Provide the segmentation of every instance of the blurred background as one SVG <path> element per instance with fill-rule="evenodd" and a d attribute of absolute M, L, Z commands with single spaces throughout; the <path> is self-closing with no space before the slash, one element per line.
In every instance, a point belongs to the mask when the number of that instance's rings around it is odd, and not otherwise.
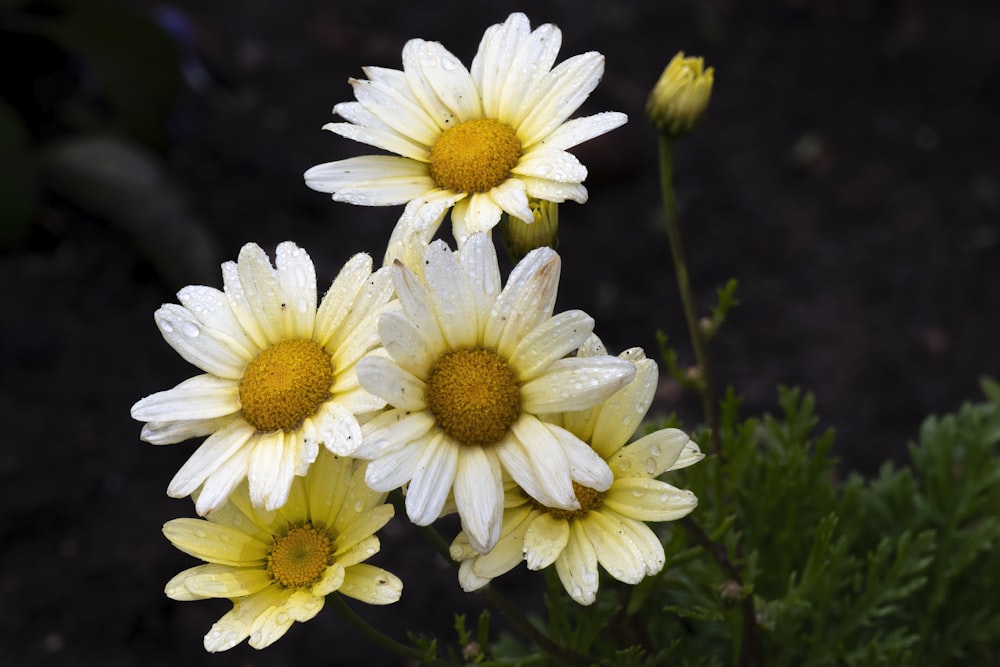
<path fill-rule="evenodd" d="M 776 385 L 798 385 L 816 394 L 823 428 L 835 428 L 842 473 L 873 473 L 884 460 L 902 461 L 923 417 L 979 397 L 978 377 L 1000 375 L 997 348 L 1000 298 L 1000 54 L 995 47 L 1000 5 L 984 0 L 960 3 L 858 0 L 683 1 L 534 1 L 527 7 L 501 1 L 408 3 L 350 0 L 127 2 L 123 0 L 0 0 L 0 41 L 9 55 L 0 75 L 0 346 L 3 368 L 0 468 L 0 665 L 291 665 L 306 659 L 340 665 L 401 664 L 356 639 L 329 609 L 262 653 L 243 645 L 219 657 L 203 654 L 200 640 L 228 602 L 177 603 L 163 596 L 163 583 L 195 561 L 170 547 L 159 531 L 164 520 L 194 514 L 189 502 L 165 497 L 166 484 L 196 444 L 155 447 L 141 442 L 128 410 L 135 400 L 194 374 L 158 335 L 151 314 L 184 284 L 222 285 L 218 265 L 252 240 L 271 252 L 278 242 L 292 239 L 311 252 L 323 290 L 345 260 L 358 251 L 380 258 L 400 209 L 355 208 L 304 187 L 301 173 L 314 164 L 370 152 L 368 148 L 320 130 L 335 103 L 353 99 L 347 80 L 368 64 L 399 68 L 402 45 L 411 37 L 440 41 L 468 65 L 485 28 L 524 8 L 535 25 L 552 21 L 563 29 L 561 59 L 593 49 L 606 55 L 606 76 L 579 114 L 615 109 L 630 114 L 629 125 L 574 150 L 589 169 L 590 202 L 561 206 L 562 287 L 557 309 L 582 308 L 596 317 L 597 331 L 614 353 L 638 344 L 655 356 L 657 329 L 668 334 L 686 364 L 691 362 L 659 205 L 655 134 L 643 117 L 645 96 L 674 52 L 703 55 L 716 72 L 712 103 L 701 129 L 677 146 L 677 185 L 692 282 L 704 310 L 728 278 L 739 279 L 739 303 L 712 347 L 717 383 L 743 394 L 745 415 L 776 410 Z M 398 518 L 382 533 L 383 551 L 373 562 L 399 574 L 405 582 L 403 600 L 390 608 L 358 610 L 394 637 L 418 629 L 451 641 L 452 610 L 478 611 L 486 602 L 461 592 L 449 567 Z M 698 402 L 665 379 L 653 411 L 699 424 Z M 498 582 L 525 605 L 539 604 L 540 576 L 521 573 Z"/>

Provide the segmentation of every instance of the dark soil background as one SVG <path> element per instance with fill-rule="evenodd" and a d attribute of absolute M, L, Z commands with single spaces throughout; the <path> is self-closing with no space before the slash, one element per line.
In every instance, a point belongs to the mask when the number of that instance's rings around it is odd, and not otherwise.
<path fill-rule="evenodd" d="M 440 41 L 468 64 L 484 29 L 523 7 L 535 25 L 554 21 L 564 30 L 561 58 L 593 49 L 606 54 L 605 78 L 580 113 L 617 110 L 630 114 L 630 124 L 575 151 L 589 168 L 590 203 L 561 207 L 562 287 L 558 309 L 582 308 L 597 318 L 597 331 L 613 351 L 640 344 L 653 354 L 657 328 L 667 332 L 691 362 L 658 205 L 655 135 L 644 119 L 644 98 L 669 58 L 678 50 L 703 55 L 716 70 L 716 90 L 702 129 L 678 145 L 678 185 L 692 281 L 704 309 L 729 277 L 740 279 L 740 301 L 713 347 L 717 381 L 744 394 L 746 414 L 776 410 L 776 385 L 800 385 L 816 394 L 823 426 L 835 428 L 842 469 L 873 473 L 886 458 L 902 461 L 923 417 L 977 398 L 980 375 L 1000 376 L 997 331 L 1000 296 L 1000 101 L 1000 5 L 994 2 L 847 1 L 689 2 L 536 1 L 525 7 L 497 1 L 462 3 L 187 0 L 134 6 L 171 28 L 189 84 L 176 96 L 157 97 L 154 84 L 176 80 L 177 71 L 133 51 L 89 60 L 24 28 L 36 19 L 58 20 L 74 2 L 35 2 L 1 13 L 5 42 L 20 49 L 4 66 L 4 94 L 25 120 L 30 151 L 15 175 L 39 173 L 33 211 L 0 255 L 3 444 L 0 455 L 0 665 L 193 665 L 400 664 L 354 635 L 329 609 L 262 653 L 243 646 L 216 657 L 203 654 L 200 638 L 229 605 L 224 602 L 174 603 L 161 593 L 167 578 L 195 562 L 172 548 L 159 531 L 164 520 L 194 514 L 189 501 L 166 498 L 165 485 L 196 444 L 157 448 L 140 441 L 128 407 L 143 395 L 172 386 L 194 372 L 163 342 L 151 314 L 184 283 L 222 284 L 217 265 L 252 239 L 271 251 L 281 240 L 294 240 L 311 252 L 323 286 L 351 254 L 364 250 L 379 258 L 401 208 L 367 209 L 336 203 L 304 186 L 301 173 L 313 164 L 369 152 L 365 147 L 320 130 L 335 103 L 352 98 L 347 79 L 369 64 L 399 68 L 402 44 L 412 36 Z M 482 599 L 461 594 L 449 568 L 398 518 L 383 533 L 383 552 L 373 561 L 402 575 L 406 588 L 398 606 L 358 611 L 396 637 L 421 629 L 450 640 L 451 610 L 482 608 Z M 689 425 L 699 422 L 697 403 L 666 381 L 655 411 L 677 411 Z M 147 121 L 166 99 L 170 112 L 159 126 L 108 123 L 125 106 Z M 106 17 L 92 22 L 114 43 L 131 29 Z M 110 74 L 131 68 L 143 73 L 123 95 Z M 533 576 L 501 579 L 501 587 L 541 583 Z M 537 605 L 541 594 L 529 587 L 521 599 Z"/>

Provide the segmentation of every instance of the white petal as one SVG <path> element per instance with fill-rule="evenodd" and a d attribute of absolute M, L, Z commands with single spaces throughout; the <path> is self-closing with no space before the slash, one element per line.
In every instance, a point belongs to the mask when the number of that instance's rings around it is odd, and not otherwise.
<path fill-rule="evenodd" d="M 550 134 L 541 140 L 538 145 L 548 148 L 566 150 L 610 131 L 625 124 L 628 119 L 626 114 L 618 112 L 603 112 L 594 115 L 568 120 Z"/>
<path fill-rule="evenodd" d="M 490 190 L 490 196 L 493 200 L 504 212 L 513 217 L 529 223 L 534 222 L 534 215 L 529 205 L 524 182 L 517 178 L 511 178 Z"/>
<path fill-rule="evenodd" d="M 470 286 L 455 254 L 443 243 L 431 243 L 425 254 L 424 276 L 429 288 L 428 292 L 433 304 L 434 314 L 446 343 L 452 349 L 471 347 L 477 344 L 477 314 Z"/>
<path fill-rule="evenodd" d="M 493 199 L 488 191 L 487 193 L 473 193 L 458 203 L 453 211 L 453 231 L 459 245 L 463 244 L 471 234 L 490 231 L 499 223 L 503 210 Z"/>
<path fill-rule="evenodd" d="M 425 385 L 423 381 L 407 372 L 391 360 L 381 356 L 371 355 L 361 360 L 358 364 L 357 372 L 360 383 L 365 390 L 387 401 L 389 405 L 397 408 L 417 410 L 425 408 Z"/>
<path fill-rule="evenodd" d="M 286 297 L 278 282 L 276 273 L 264 251 L 255 244 L 247 244 L 241 249 L 237 263 L 240 283 L 243 288 L 248 307 L 270 343 L 275 343 L 290 337 L 282 304 L 286 302 Z"/>
<path fill-rule="evenodd" d="M 382 605 L 394 603 L 399 600 L 403 586 L 402 581 L 390 572 L 367 564 L 359 564 L 346 568 L 344 580 L 337 592 L 373 605 Z"/>
<path fill-rule="evenodd" d="M 517 345 L 534 327 L 551 316 L 557 293 L 560 270 L 560 257 L 549 248 L 538 248 L 528 253 L 512 270 L 506 285 L 499 296 L 484 333 L 484 343 L 506 358 L 510 357 Z"/>
<path fill-rule="evenodd" d="M 419 102 L 410 95 L 410 89 L 403 71 L 367 67 L 366 73 L 370 78 L 366 80 L 351 79 L 351 83 L 357 100 L 367 110 L 401 136 L 417 144 L 429 147 L 433 145 L 441 133 L 439 126 Z"/>
<path fill-rule="evenodd" d="M 331 401 L 323 405 L 318 414 L 314 416 L 312 420 L 314 425 L 317 442 L 323 445 L 332 452 L 341 456 L 351 456 L 362 443 L 362 433 L 356 417 L 339 404 Z"/>
<path fill-rule="evenodd" d="M 550 432 L 554 433 L 562 445 L 569 464 L 573 481 L 598 491 L 606 491 L 615 479 L 607 463 L 587 444 L 571 433 L 555 425 L 546 425 Z"/>
<path fill-rule="evenodd" d="M 365 482 L 372 490 L 387 492 L 399 487 L 410 480 L 415 473 L 420 459 L 428 444 L 427 440 L 420 440 L 406 445 L 399 449 L 371 461 L 367 465 L 365 476 Z"/>
<path fill-rule="evenodd" d="M 415 96 L 442 130 L 464 121 L 482 116 L 478 90 L 467 69 L 458 59 L 440 44 L 412 38 L 403 47 L 402 58 L 405 75 Z"/>
<path fill-rule="evenodd" d="M 477 576 L 490 579 L 501 575 L 512 569 L 522 562 L 524 555 L 524 541 L 525 535 L 533 519 L 539 512 L 526 505 L 505 512 L 503 529 L 495 547 L 487 553 L 477 556 L 473 561 L 473 571 Z"/>
<path fill-rule="evenodd" d="M 635 442 L 620 449 L 608 462 L 617 477 L 655 477 L 672 468 L 689 442 L 689 437 L 682 431 L 673 428 L 658 430 L 641 438 Z"/>
<path fill-rule="evenodd" d="M 555 562 L 565 549 L 570 537 L 570 521 L 563 519 L 558 519 L 548 512 L 543 512 L 531 523 L 525 535 L 524 542 L 524 554 L 528 569 L 541 570 Z"/>
<path fill-rule="evenodd" d="M 277 246 L 275 256 L 276 275 L 281 292 L 285 295 L 286 301 L 283 308 L 291 337 L 312 338 L 317 304 L 317 292 L 315 268 L 311 259 L 306 251 L 290 242 L 283 242 Z"/>
<path fill-rule="evenodd" d="M 333 194 L 333 199 L 358 205 L 373 206 L 387 206 L 404 204 L 435 189 L 435 184 L 430 177 L 427 164 L 403 157 L 376 155 L 355 157 L 314 166 L 305 172 L 304 177 L 307 186 L 314 190 Z"/>
<path fill-rule="evenodd" d="M 563 183 L 548 179 L 542 179 L 524 176 L 518 178 L 525 184 L 527 195 L 532 198 L 559 203 L 569 200 L 579 203 L 586 203 L 588 199 L 588 193 L 585 187 L 578 183 Z"/>
<path fill-rule="evenodd" d="M 607 356 L 586 358 L 566 358 L 556 361 L 547 368 L 544 374 L 526 383 L 521 389 L 522 409 L 534 413 L 546 413 L 581 410 L 593 406 L 608 397 L 632 379 L 636 371 L 632 364 L 619 358 Z"/>
<path fill-rule="evenodd" d="M 266 501 L 271 498 L 275 489 L 281 480 L 283 461 L 285 451 L 284 434 L 280 431 L 272 433 L 261 434 L 255 440 L 248 473 L 249 490 L 252 503 L 256 507 L 276 508 L 267 505 Z"/>
<path fill-rule="evenodd" d="M 510 435 L 494 447 L 503 467 L 526 493 L 547 507 L 567 509 L 580 509 L 572 486 L 569 461 L 560 442 L 547 426 L 531 415 L 522 415 L 512 426 Z"/>
<path fill-rule="evenodd" d="M 205 480 L 197 497 L 196 504 L 196 510 L 200 515 L 204 516 L 216 511 L 226 504 L 232 493 L 247 476 L 252 448 L 248 446 L 242 446 Z"/>
<path fill-rule="evenodd" d="M 477 330 L 481 332 L 500 292 L 502 285 L 495 246 L 486 234 L 477 234 L 470 237 L 464 245 L 459 249 L 458 254 L 470 288 L 470 294 L 477 312 Z"/>
<path fill-rule="evenodd" d="M 213 419 L 235 414 L 240 411 L 239 390 L 236 382 L 209 375 L 200 375 L 183 382 L 171 389 L 155 393 L 145 397 L 134 404 L 131 410 L 131 416 L 138 421 L 159 422 Z"/>
<path fill-rule="evenodd" d="M 254 428 L 242 420 L 234 420 L 231 424 L 207 438 L 177 472 L 169 484 L 167 492 L 170 497 L 184 497 L 191 494 L 211 475 L 248 443 L 254 434 Z"/>
<path fill-rule="evenodd" d="M 385 411 L 363 425 L 363 446 L 353 455 L 359 458 L 373 459 L 401 448 L 420 439 L 434 427 L 436 421 L 429 411 L 424 410 L 412 412 L 398 409 Z"/>
<path fill-rule="evenodd" d="M 628 584 L 637 584 L 645 575 L 645 561 L 642 554 L 627 532 L 621 526 L 621 520 L 608 513 L 595 511 L 589 513 L 578 521 L 583 527 L 595 551 L 598 561 L 613 578 Z"/>
<path fill-rule="evenodd" d="M 405 503 L 408 516 L 415 525 L 428 525 L 439 517 L 445 501 L 454 484 L 458 461 L 459 445 L 451 441 L 442 434 L 430 441 L 423 452 L 407 488 Z"/>
<path fill-rule="evenodd" d="M 380 339 L 385 349 L 394 361 L 403 369 L 416 377 L 426 377 L 436 358 L 423 339 L 421 333 L 405 314 L 399 311 L 385 312 L 380 318 L 378 327 Z"/>
<path fill-rule="evenodd" d="M 428 162 L 428 147 L 400 135 L 394 130 L 376 126 L 363 126 L 350 123 L 327 123 L 321 128 L 349 139 L 381 149 L 418 162 Z M 325 191 L 318 187 L 319 191 Z"/>
<path fill-rule="evenodd" d="M 642 477 L 628 477 L 618 479 L 604 497 L 604 505 L 626 517 L 641 521 L 673 521 L 687 515 L 696 508 L 698 501 L 694 493 L 680 489 L 659 480 Z"/>
<path fill-rule="evenodd" d="M 555 564 L 557 573 L 565 589 L 576 602 L 582 605 L 590 605 L 595 601 L 599 580 L 597 569 L 597 559 L 594 548 L 586 534 L 580 521 L 572 521 L 570 525 L 571 532 L 566 547 L 557 559 Z"/>
<path fill-rule="evenodd" d="M 198 285 L 190 285 L 182 288 L 177 294 L 180 304 L 193 314 L 201 323 L 208 327 L 226 335 L 232 340 L 233 344 L 246 351 L 246 356 L 248 360 L 254 356 L 256 346 L 243 329 L 238 319 L 231 309 L 225 293 L 220 290 L 210 287 Z"/>
<path fill-rule="evenodd" d="M 581 310 L 570 310 L 556 315 L 541 323 L 528 333 L 518 344 L 509 360 L 510 364 L 517 369 L 520 382 L 526 382 L 536 377 L 553 363 L 577 349 L 590 336 L 594 326 L 594 319 Z"/>
<path fill-rule="evenodd" d="M 512 170 L 514 175 L 542 179 L 571 184 L 580 183 L 587 178 L 587 170 L 577 158 L 568 152 L 552 149 L 537 148 L 526 153 Z"/>
<path fill-rule="evenodd" d="M 433 298 L 427 285 L 410 270 L 402 265 L 397 263 L 392 266 L 392 275 L 398 299 L 406 315 L 417 329 L 427 345 L 429 351 L 436 356 L 445 349 L 444 338 L 433 307 Z M 444 245 L 443 241 L 437 241 L 432 245 Z"/>
<path fill-rule="evenodd" d="M 650 359 L 643 358 L 635 361 L 636 375 L 631 381 L 599 406 L 597 416 L 593 423 L 593 430 L 591 434 L 579 435 L 588 440 L 603 458 L 609 458 L 630 440 L 643 420 L 651 404 L 657 387 L 658 377 L 658 370 L 656 362 Z M 627 358 L 623 352 L 622 358 Z"/>
<path fill-rule="evenodd" d="M 534 87 L 525 98 L 525 104 L 532 109 L 517 129 L 523 145 L 530 146 L 554 131 L 561 124 L 582 104 L 597 85 L 603 75 L 604 67 L 604 58 L 600 53 L 590 52 L 572 57 L 559 64 Z"/>
<path fill-rule="evenodd" d="M 155 421 L 146 423 L 142 429 L 140 437 L 143 441 L 156 445 L 161 445 L 178 443 L 188 439 L 208 435 L 218 430 L 234 419 L 230 416 L 217 418 L 198 420 L 166 421 Z"/>
<path fill-rule="evenodd" d="M 237 262 L 224 262 L 221 267 L 223 276 L 224 292 L 230 308 L 238 320 L 240 325 L 258 349 L 264 349 L 270 344 L 265 331 L 257 320 L 248 302 L 245 288 L 241 282 Z"/>
<path fill-rule="evenodd" d="M 503 520 L 503 502 L 504 494 L 500 463 L 494 451 L 478 447 L 462 446 L 459 452 L 458 463 L 454 484 L 454 494 L 463 529 L 470 539 L 470 543 L 475 550 L 484 553 L 492 549 L 500 537 Z"/>
<path fill-rule="evenodd" d="M 224 332 L 205 326 L 187 309 L 177 304 L 165 304 L 155 312 L 154 319 L 164 338 L 186 361 L 211 374 L 228 379 L 238 379 L 242 374 L 248 362 L 255 355 Z"/>
<path fill-rule="evenodd" d="M 521 13 L 512 13 L 503 24 L 492 25 L 485 31 L 471 65 L 471 74 L 478 87 L 482 91 L 484 112 L 487 117 L 495 118 L 509 124 L 512 119 L 503 118 L 499 115 L 506 85 L 510 79 L 514 79 L 514 83 L 522 83 L 512 71 L 513 60 L 519 55 L 520 47 L 529 39 L 530 27 L 527 17 Z"/>

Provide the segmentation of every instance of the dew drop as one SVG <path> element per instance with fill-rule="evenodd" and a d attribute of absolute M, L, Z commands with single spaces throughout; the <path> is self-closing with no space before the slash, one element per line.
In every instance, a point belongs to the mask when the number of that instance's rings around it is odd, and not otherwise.
<path fill-rule="evenodd" d="M 571 593 L 571 597 L 576 598 L 582 598 L 583 592 L 580 586 L 574 586 Z"/>
<path fill-rule="evenodd" d="M 277 614 L 275 620 L 278 625 L 284 625 L 288 623 L 290 619 L 286 613 L 282 612 Z"/>
<path fill-rule="evenodd" d="M 195 528 L 194 532 L 193 530 L 195 536 L 199 538 L 205 538 L 206 534 L 205 530 L 199 527 L 200 528 Z"/>
<path fill-rule="evenodd" d="M 171 333 L 175 330 L 171 322 L 165 320 L 160 323 L 161 329 L 164 333 Z"/>
<path fill-rule="evenodd" d="M 183 333 L 190 338 L 194 338 L 200 335 L 201 332 L 198 326 L 191 322 L 185 322 L 182 326 Z"/>
<path fill-rule="evenodd" d="M 359 513 L 363 511 L 364 509 L 364 501 L 360 499 L 355 501 L 354 506 L 353 504 L 354 511 Z"/>
<path fill-rule="evenodd" d="M 646 459 L 645 464 L 645 469 L 647 473 L 651 475 L 655 473 L 656 467 L 656 460 L 651 457 Z"/>
<path fill-rule="evenodd" d="M 262 636 L 259 630 L 251 633 L 250 638 L 250 644 L 254 644 L 259 642 Z"/>
<path fill-rule="evenodd" d="M 650 446 L 649 453 L 650 451 L 651 456 L 655 457 L 660 456 L 662 452 L 662 447 L 658 444 L 654 444 Z"/>

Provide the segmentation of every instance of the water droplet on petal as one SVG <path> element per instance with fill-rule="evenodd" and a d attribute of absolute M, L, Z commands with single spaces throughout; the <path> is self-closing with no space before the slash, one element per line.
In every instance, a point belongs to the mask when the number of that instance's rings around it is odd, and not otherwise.
<path fill-rule="evenodd" d="M 164 320 L 160 324 L 161 330 L 165 333 L 171 333 L 175 330 L 171 322 Z"/>
<path fill-rule="evenodd" d="M 363 500 L 359 499 L 360 500 L 356 500 L 353 507 L 355 512 L 359 513 L 363 511 L 365 504 Z"/>
<path fill-rule="evenodd" d="M 201 332 L 198 326 L 191 322 L 185 322 L 182 326 L 183 333 L 190 338 L 194 338 L 200 335 Z"/>
<path fill-rule="evenodd" d="M 657 465 L 656 464 L 656 460 L 651 457 L 645 460 L 645 469 L 648 474 L 652 475 L 655 473 Z"/>

